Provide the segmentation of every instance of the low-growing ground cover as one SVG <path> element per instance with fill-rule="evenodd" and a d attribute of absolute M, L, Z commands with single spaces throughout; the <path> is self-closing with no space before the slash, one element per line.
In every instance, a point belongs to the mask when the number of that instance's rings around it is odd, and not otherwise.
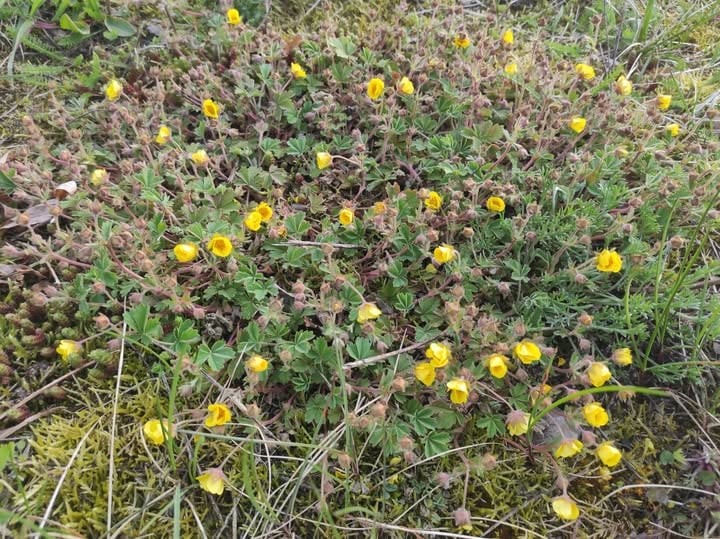
<path fill-rule="evenodd" d="M 713 536 L 719 526 L 717 420 L 718 272 L 717 83 L 707 29 L 717 25 L 711 6 L 652 6 L 635 14 L 621 3 L 561 4 L 514 13 L 504 8 L 466 10 L 450 4 L 288 6 L 286 13 L 308 13 L 291 27 L 276 4 L 267 15 L 259 4 L 215 7 L 190 2 L 163 10 L 147 5 L 103 16 L 106 29 L 77 42 L 82 58 L 17 111 L 8 149 L 0 155 L 3 221 L 0 379 L 2 383 L 2 521 L 7 533 L 97 537 L 432 536 L 541 537 Z M 78 34 L 102 20 L 75 10 L 60 28 Z"/>

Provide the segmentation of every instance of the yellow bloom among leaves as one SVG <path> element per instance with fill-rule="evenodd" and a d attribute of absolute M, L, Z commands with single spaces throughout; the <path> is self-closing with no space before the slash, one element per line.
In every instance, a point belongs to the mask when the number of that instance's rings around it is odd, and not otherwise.
<path fill-rule="evenodd" d="M 515 355 L 522 363 L 527 365 L 539 360 L 541 357 L 541 352 L 538 346 L 531 341 L 526 340 L 514 345 L 513 352 Z"/>
<path fill-rule="evenodd" d="M 403 94 L 408 95 L 412 95 L 414 92 L 414 86 L 411 80 L 407 77 L 402 77 L 398 85 L 399 91 Z"/>
<path fill-rule="evenodd" d="M 156 445 L 160 445 L 164 443 L 166 439 L 165 434 L 170 434 L 170 436 L 175 437 L 174 427 L 169 428 L 167 419 L 160 420 L 156 419 L 153 419 L 146 422 L 143 426 L 143 432 L 146 439 Z"/>
<path fill-rule="evenodd" d="M 450 399 L 455 404 L 463 404 L 467 401 L 470 391 L 470 384 L 466 380 L 459 378 L 454 378 L 447 383 L 447 388 L 450 392 Z"/>
<path fill-rule="evenodd" d="M 484 363 L 485 366 L 493 377 L 499 379 L 504 378 L 508 371 L 507 364 L 509 360 L 507 357 L 500 354 L 493 354 L 487 358 Z"/>
<path fill-rule="evenodd" d="M 605 466 L 612 467 L 616 466 L 622 458 L 622 453 L 609 441 L 599 445 L 596 451 L 597 456 Z"/>
<path fill-rule="evenodd" d="M 209 99 L 205 99 L 202 106 L 203 114 L 208 118 L 213 119 L 217 119 L 219 116 L 219 106 L 213 100 Z"/>
<path fill-rule="evenodd" d="M 430 362 L 420 362 L 415 367 L 414 372 L 416 379 L 426 386 L 431 386 L 435 379 L 436 374 L 435 369 Z"/>
<path fill-rule="evenodd" d="M 102 168 L 98 168 L 93 171 L 90 181 L 95 186 L 99 186 L 107 180 L 108 174 L 106 170 Z"/>
<path fill-rule="evenodd" d="M 628 366 L 632 364 L 632 351 L 628 348 L 620 348 L 613 352 L 612 360 L 619 366 Z"/>
<path fill-rule="evenodd" d="M 60 356 L 63 360 L 67 360 L 71 354 L 80 352 L 82 348 L 80 344 L 74 340 L 62 339 L 56 349 L 56 351 Z"/>
<path fill-rule="evenodd" d="M 201 488 L 207 492 L 216 495 L 223 495 L 226 477 L 220 468 L 212 468 L 207 470 L 202 474 L 196 478 Z"/>
<path fill-rule="evenodd" d="M 263 220 L 263 215 L 258 210 L 253 210 L 245 217 L 244 222 L 245 227 L 254 232 L 257 232 L 261 227 Z"/>
<path fill-rule="evenodd" d="M 615 83 L 615 90 L 617 94 L 625 96 L 629 95 L 632 91 L 633 86 L 631 81 L 627 79 L 624 75 L 621 75 Z"/>
<path fill-rule="evenodd" d="M 208 415 L 204 421 L 205 426 L 209 428 L 223 425 L 227 423 L 231 420 L 232 416 L 231 412 L 225 404 L 219 403 L 215 403 L 208 406 Z"/>
<path fill-rule="evenodd" d="M 230 255 L 233 249 L 230 239 L 224 236 L 219 234 L 215 234 L 208 243 L 207 247 L 211 252 L 217 256 L 222 257 L 226 257 Z"/>
<path fill-rule="evenodd" d="M 676 123 L 671 123 L 673 124 L 668 124 L 665 128 L 666 132 L 672 137 L 677 137 L 680 133 L 680 126 Z"/>
<path fill-rule="evenodd" d="M 237 9 L 232 8 L 227 11 L 226 15 L 227 23 L 234 26 L 238 25 L 242 23 L 242 18 Z"/>
<path fill-rule="evenodd" d="M 658 94 L 657 99 L 657 105 L 659 109 L 663 111 L 667 110 L 670 106 L 672 101 L 672 95 L 664 94 Z"/>
<path fill-rule="evenodd" d="M 596 258 L 596 267 L 598 271 L 614 273 L 620 272 L 622 268 L 622 259 L 616 251 L 612 251 L 605 249 L 598 254 Z"/>
<path fill-rule="evenodd" d="M 209 160 L 209 157 L 207 153 L 204 149 L 200 149 L 190 155 L 191 160 L 193 161 L 195 165 L 199 166 L 203 166 L 207 164 Z"/>
<path fill-rule="evenodd" d="M 430 191 L 427 197 L 424 202 L 425 206 L 432 211 L 437 211 L 441 208 L 443 200 L 441 195 L 435 191 Z"/>
<path fill-rule="evenodd" d="M 162 145 L 168 142 L 172 135 L 171 131 L 168 127 L 163 125 L 159 129 L 155 141 L 158 144 Z"/>
<path fill-rule="evenodd" d="M 340 210 L 338 215 L 338 219 L 341 224 L 345 226 L 349 226 L 353 222 L 354 218 L 354 211 L 349 208 L 344 208 Z"/>
<path fill-rule="evenodd" d="M 593 67 L 587 64 L 583 63 L 579 63 L 575 65 L 575 71 L 582 79 L 587 80 L 591 80 L 595 78 L 595 72 Z"/>
<path fill-rule="evenodd" d="M 117 100 L 122 93 L 123 89 L 123 85 L 119 81 L 115 79 L 111 79 L 107 85 L 105 89 L 105 93 L 106 97 L 109 101 L 113 101 Z"/>
<path fill-rule="evenodd" d="M 552 506 L 554 511 L 559 518 L 570 521 L 576 520 L 579 516 L 579 510 L 576 503 L 567 496 L 556 497 L 552 502 Z"/>
<path fill-rule="evenodd" d="M 588 369 L 587 374 L 589 379 L 591 383 L 594 387 L 600 387 L 604 385 L 611 377 L 611 373 L 607 366 L 603 363 L 599 362 L 593 362 Z"/>
<path fill-rule="evenodd" d="M 513 44 L 514 42 L 514 35 L 512 31 L 513 30 L 506 30 L 503 34 L 501 39 L 504 44 L 509 45 Z"/>
<path fill-rule="evenodd" d="M 264 372 L 269 367 L 269 362 L 264 358 L 256 354 L 255 354 L 247 360 L 246 364 L 248 368 L 253 372 L 258 373 Z"/>
<path fill-rule="evenodd" d="M 505 203 L 503 199 L 499 197 L 493 196 L 494 197 L 489 197 L 486 203 L 486 206 L 488 210 L 499 213 L 505 211 Z"/>
<path fill-rule="evenodd" d="M 174 247 L 173 251 L 176 258 L 180 263 L 187 263 L 193 261 L 197 257 L 198 253 L 198 247 L 193 243 L 190 242 L 178 244 Z"/>
<path fill-rule="evenodd" d="M 578 134 L 582 133 L 584 131 L 587 122 L 585 118 L 581 117 L 573 117 L 568 124 L 570 129 Z"/>
<path fill-rule="evenodd" d="M 382 312 L 374 303 L 364 303 L 358 308 L 357 317 L 357 322 L 362 324 L 370 320 L 379 318 Z"/>
<path fill-rule="evenodd" d="M 573 456 L 581 451 L 583 447 L 582 441 L 575 439 L 564 439 L 556 449 L 555 452 L 555 456 L 559 458 L 565 458 Z"/>
<path fill-rule="evenodd" d="M 332 157 L 330 153 L 326 152 L 318 152 L 316 155 L 316 162 L 318 169 L 322 170 L 329 167 L 332 163 Z"/>
<path fill-rule="evenodd" d="M 504 72 L 509 75 L 512 75 L 517 73 L 518 69 L 517 63 L 508 63 L 504 68 Z"/>
<path fill-rule="evenodd" d="M 469 47 L 470 46 L 470 42 L 469 38 L 463 35 L 463 36 L 457 35 L 459 36 L 455 36 L 454 40 L 454 44 L 456 48 L 465 49 Z"/>
<path fill-rule="evenodd" d="M 455 258 L 456 254 L 454 248 L 450 245 L 446 244 L 442 244 L 434 249 L 433 253 L 433 257 L 436 262 L 440 264 L 444 264 L 451 261 Z"/>
<path fill-rule="evenodd" d="M 292 62 L 290 68 L 291 73 L 295 79 L 303 79 L 307 77 L 306 71 L 303 68 L 300 64 Z"/>
<path fill-rule="evenodd" d="M 273 210 L 267 203 L 263 202 L 256 207 L 255 211 L 259 213 L 261 217 L 262 222 L 266 222 L 270 221 L 273 215 Z"/>
<path fill-rule="evenodd" d="M 428 347 L 425 352 L 425 356 L 429 359 L 432 366 L 436 368 L 441 368 L 447 365 L 452 358 L 452 354 L 450 348 L 443 343 L 433 342 Z"/>
<path fill-rule="evenodd" d="M 375 100 L 379 98 L 383 94 L 385 85 L 383 80 L 378 78 L 374 78 L 369 81 L 367 89 L 367 94 L 370 99 Z"/>
<path fill-rule="evenodd" d="M 593 402 L 583 406 L 583 415 L 588 424 L 594 427 L 601 427 L 607 424 L 609 420 L 606 410 L 598 403 Z"/>
<path fill-rule="evenodd" d="M 530 414 L 517 410 L 512 411 L 506 418 L 506 425 L 509 433 L 513 436 L 520 436 L 527 433 L 529 429 Z"/>

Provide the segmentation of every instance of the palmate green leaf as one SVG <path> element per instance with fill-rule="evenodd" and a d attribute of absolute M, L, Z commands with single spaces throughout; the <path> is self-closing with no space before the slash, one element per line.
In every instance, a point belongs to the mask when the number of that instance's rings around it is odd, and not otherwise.
<path fill-rule="evenodd" d="M 206 343 L 202 343 L 199 347 L 194 361 L 195 365 L 200 366 L 207 363 L 210 369 L 216 371 L 222 369 L 226 363 L 235 357 L 235 351 L 223 341 L 216 341 L 210 348 Z"/>
<path fill-rule="evenodd" d="M 506 430 L 505 424 L 503 418 L 496 414 L 484 417 L 481 417 L 476 420 L 476 426 L 486 431 L 488 438 L 493 438 L 499 435 L 505 434 Z"/>
<path fill-rule="evenodd" d="M 375 355 L 370 339 L 360 337 L 352 343 L 348 344 L 346 349 L 351 358 L 358 360 L 366 359 Z"/>
<path fill-rule="evenodd" d="M 327 41 L 328 45 L 338 57 L 345 59 L 350 59 L 358 48 L 348 37 L 340 37 L 338 38 L 332 38 Z"/>
<path fill-rule="evenodd" d="M 130 329 L 139 334 L 140 338 L 151 339 L 158 339 L 162 334 L 162 329 L 159 318 L 150 317 L 150 306 L 146 304 L 140 304 L 124 314 L 124 319 Z"/>
<path fill-rule="evenodd" d="M 183 355 L 189 352 L 191 346 L 200 340 L 200 334 L 194 329 L 194 324 L 193 320 L 181 319 L 176 320 L 176 326 L 173 331 L 168 337 L 166 343 L 170 345 L 174 352 L 179 355 Z"/>
<path fill-rule="evenodd" d="M 432 431 L 436 428 L 436 423 L 433 409 L 425 407 L 419 407 L 410 413 L 406 414 L 407 421 L 413 428 L 416 434 L 420 436 Z"/>
<path fill-rule="evenodd" d="M 429 458 L 447 451 L 448 450 L 451 437 L 449 433 L 440 431 L 432 432 L 425 438 L 423 443 L 424 453 L 426 458 Z"/>

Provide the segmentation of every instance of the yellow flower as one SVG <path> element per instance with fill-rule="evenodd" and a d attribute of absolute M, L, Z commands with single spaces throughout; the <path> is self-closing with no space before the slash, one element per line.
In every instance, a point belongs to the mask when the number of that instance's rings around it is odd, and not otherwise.
<path fill-rule="evenodd" d="M 512 62 L 514 63 L 507 64 L 504 68 L 504 72 L 509 75 L 513 75 L 513 74 L 517 73 L 518 69 L 517 63 Z"/>
<path fill-rule="evenodd" d="M 174 253 L 177 260 L 182 263 L 192 262 L 198 255 L 198 250 L 197 246 L 193 243 L 182 243 L 176 245 L 173 250 Z"/>
<path fill-rule="evenodd" d="M 493 354 L 485 360 L 485 366 L 493 377 L 500 379 L 504 378 L 508 370 L 507 366 L 508 358 L 500 354 Z"/>
<path fill-rule="evenodd" d="M 365 323 L 369 320 L 376 319 L 382 314 L 381 310 L 373 303 L 364 303 L 358 308 L 357 317 L 357 322 L 361 324 Z"/>
<path fill-rule="evenodd" d="M 530 418 L 530 414 L 517 410 L 515 410 L 506 416 L 506 424 L 509 433 L 513 436 L 520 436 L 528 432 Z"/>
<path fill-rule="evenodd" d="M 56 351 L 60 356 L 63 360 L 67 360 L 70 355 L 80 352 L 82 348 L 80 344 L 72 340 L 62 339 L 56 349 Z"/>
<path fill-rule="evenodd" d="M 672 101 L 672 96 L 667 94 L 658 94 L 657 99 L 657 104 L 659 109 L 663 111 L 667 110 L 670 106 Z"/>
<path fill-rule="evenodd" d="M 207 492 L 217 495 L 221 495 L 224 491 L 226 477 L 220 468 L 212 468 L 207 470 L 202 474 L 196 478 L 201 488 Z"/>
<path fill-rule="evenodd" d="M 328 167 L 332 164 L 332 157 L 330 153 L 326 152 L 318 152 L 316 155 L 316 161 L 318 169 L 322 170 Z"/>
<path fill-rule="evenodd" d="M 570 521 L 576 520 L 579 516 L 579 510 L 576 503 L 567 496 L 563 496 L 554 499 L 552 502 L 552 506 L 554 511 L 559 518 Z"/>
<path fill-rule="evenodd" d="M 146 422 L 143 427 L 143 432 L 148 441 L 156 445 L 160 445 L 164 443 L 166 439 L 165 434 L 166 433 L 173 437 L 175 436 L 174 427 L 168 429 L 168 423 L 167 419 L 160 420 L 154 419 Z"/>
<path fill-rule="evenodd" d="M 202 108 L 203 114 L 208 118 L 213 119 L 217 119 L 219 116 L 219 111 L 220 113 L 219 106 L 211 99 L 206 99 L 203 101 Z"/>
<path fill-rule="evenodd" d="M 224 236 L 217 234 L 215 234 L 209 242 L 207 247 L 211 252 L 217 256 L 221 257 L 225 257 L 229 256 L 233 249 L 230 239 Z"/>
<path fill-rule="evenodd" d="M 616 251 L 612 251 L 605 249 L 598 254 L 596 258 L 596 267 L 598 271 L 615 273 L 620 272 L 622 268 L 622 259 Z"/>
<path fill-rule="evenodd" d="M 304 70 L 300 64 L 292 62 L 290 68 L 291 73 L 295 79 L 303 79 L 307 77 L 306 71 Z"/>
<path fill-rule="evenodd" d="M 459 378 L 455 378 L 446 383 L 447 388 L 450 392 L 450 399 L 455 404 L 463 404 L 467 401 L 470 391 L 470 384 L 466 380 Z"/>
<path fill-rule="evenodd" d="M 210 427 L 221 426 L 227 423 L 231 420 L 232 416 L 231 412 L 225 404 L 215 403 L 208 406 L 208 410 L 209 414 L 206 418 L 204 423 L 206 427 Z"/>
<path fill-rule="evenodd" d="M 587 64 L 583 63 L 579 63 L 575 65 L 575 70 L 578 75 L 585 80 L 592 80 L 595 76 L 595 72 L 593 67 Z"/>
<path fill-rule="evenodd" d="M 541 357 L 541 352 L 538 346 L 531 341 L 525 340 L 514 345 L 513 351 L 515 355 L 522 363 L 527 365 L 539 360 Z"/>
<path fill-rule="evenodd" d="M 100 168 L 93 170 L 90 181 L 94 186 L 98 186 L 105 182 L 108 176 L 107 170 Z"/>
<path fill-rule="evenodd" d="M 263 202 L 258 205 L 254 211 L 258 212 L 261 216 L 262 222 L 269 222 L 273 215 L 273 210 L 267 203 Z"/>
<path fill-rule="evenodd" d="M 430 362 L 421 362 L 416 365 L 414 371 L 416 379 L 426 386 L 431 386 L 435 379 L 435 369 Z"/>
<path fill-rule="evenodd" d="M 378 99 L 382 94 L 384 90 L 384 81 L 378 78 L 374 78 L 369 81 L 367 91 L 367 95 L 373 100 Z"/>
<path fill-rule="evenodd" d="M 354 218 L 354 211 L 349 208 L 344 208 L 340 210 L 338 215 L 338 219 L 343 226 L 349 226 L 353 222 Z"/>
<path fill-rule="evenodd" d="M 257 210 L 253 210 L 245 217 L 244 222 L 245 227 L 254 232 L 257 232 L 261 227 L 263 221 L 263 217 L 261 213 Z"/>
<path fill-rule="evenodd" d="M 486 205 L 487 209 L 494 212 L 503 212 L 505 208 L 505 203 L 502 198 L 493 196 L 487 199 Z"/>
<path fill-rule="evenodd" d="M 514 42 L 514 35 L 512 31 L 513 30 L 507 30 L 503 33 L 502 38 L 502 42 L 508 45 L 513 44 Z"/>
<path fill-rule="evenodd" d="M 434 249 L 433 256 L 434 259 L 437 263 L 442 264 L 452 261 L 456 256 L 454 248 L 450 245 L 446 244 L 442 244 Z"/>
<path fill-rule="evenodd" d="M 596 402 L 592 402 L 583 407 L 583 414 L 587 423 L 594 427 L 601 427 L 607 424 L 609 420 L 608 414 L 602 406 Z"/>
<path fill-rule="evenodd" d="M 679 135 L 680 131 L 680 127 L 678 124 L 674 123 L 672 124 L 668 124 L 665 128 L 665 129 L 672 137 L 676 137 Z"/>
<path fill-rule="evenodd" d="M 470 45 L 470 41 L 468 37 L 464 36 L 458 36 L 460 35 L 454 37 L 454 44 L 456 48 L 467 49 Z"/>
<path fill-rule="evenodd" d="M 171 131 L 168 127 L 163 125 L 159 129 L 156 137 L 155 142 L 162 145 L 168 142 L 172 135 Z"/>
<path fill-rule="evenodd" d="M 615 90 L 617 94 L 625 96 L 631 94 L 633 86 L 631 81 L 627 79 L 624 75 L 621 75 L 615 83 Z"/>
<path fill-rule="evenodd" d="M 379 215 L 384 214 L 387 209 L 387 208 L 384 202 L 380 201 L 376 202 L 373 206 L 373 212 L 375 215 Z"/>
<path fill-rule="evenodd" d="M 115 101 L 122 93 L 123 89 L 123 85 L 119 81 L 115 79 L 111 79 L 107 85 L 105 89 L 105 93 L 106 97 L 109 101 Z"/>
<path fill-rule="evenodd" d="M 425 206 L 432 211 L 436 211 L 440 209 L 442 205 L 443 199 L 441 195 L 435 191 L 430 191 L 427 197 L 424 202 Z"/>
<path fill-rule="evenodd" d="M 596 454 L 605 466 L 612 467 L 616 466 L 620 461 L 622 457 L 622 453 L 610 441 L 604 442 L 597 447 Z"/>
<path fill-rule="evenodd" d="M 586 126 L 586 119 L 582 117 L 573 117 L 569 123 L 570 129 L 579 134 L 583 132 Z"/>
<path fill-rule="evenodd" d="M 264 372 L 268 368 L 269 362 L 261 356 L 254 354 L 246 363 L 248 368 L 253 372 L 258 373 Z"/>
<path fill-rule="evenodd" d="M 233 25 L 233 26 L 238 25 L 242 23 L 242 18 L 240 15 L 238 10 L 233 8 L 228 10 L 226 14 L 228 24 Z"/>
<path fill-rule="evenodd" d="M 191 160 L 198 166 L 204 166 L 209 161 L 209 157 L 207 153 L 204 149 L 200 149 L 190 155 Z"/>
<path fill-rule="evenodd" d="M 564 439 L 556 449 L 555 452 L 555 456 L 559 458 L 563 458 L 570 457 L 576 454 L 582 450 L 583 446 L 582 442 L 576 439 Z"/>
<path fill-rule="evenodd" d="M 617 365 L 622 366 L 628 366 L 632 364 L 632 351 L 628 348 L 622 348 L 614 351 L 613 354 L 612 359 Z"/>
<path fill-rule="evenodd" d="M 611 377 L 611 373 L 607 366 L 603 363 L 599 362 L 593 362 L 588 369 L 587 374 L 590 380 L 591 384 L 595 387 L 600 387 L 604 385 Z"/>
<path fill-rule="evenodd" d="M 398 87 L 401 93 L 406 95 L 410 95 L 414 93 L 414 86 L 412 82 L 408 77 L 404 77 L 399 81 Z"/>
<path fill-rule="evenodd" d="M 429 359 L 432 366 L 436 368 L 441 368 L 447 365 L 447 364 L 452 358 L 452 354 L 450 348 L 443 343 L 433 342 L 428 347 L 425 352 L 425 356 Z"/>

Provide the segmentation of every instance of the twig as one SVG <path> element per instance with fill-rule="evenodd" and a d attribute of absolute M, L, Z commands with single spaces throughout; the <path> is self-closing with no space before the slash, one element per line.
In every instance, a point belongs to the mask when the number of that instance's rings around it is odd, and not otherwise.
<path fill-rule="evenodd" d="M 376 363 L 403 353 L 409 352 L 425 346 L 431 342 L 444 335 L 449 331 L 445 330 L 438 335 L 432 338 L 410 346 L 393 351 L 352 362 L 343 365 L 343 369 L 347 370 Z"/>
<path fill-rule="evenodd" d="M 307 246 L 318 247 L 331 246 L 335 248 L 361 248 L 361 245 L 339 243 L 321 242 L 298 240 L 289 240 L 285 242 L 272 244 L 275 246 Z"/>

